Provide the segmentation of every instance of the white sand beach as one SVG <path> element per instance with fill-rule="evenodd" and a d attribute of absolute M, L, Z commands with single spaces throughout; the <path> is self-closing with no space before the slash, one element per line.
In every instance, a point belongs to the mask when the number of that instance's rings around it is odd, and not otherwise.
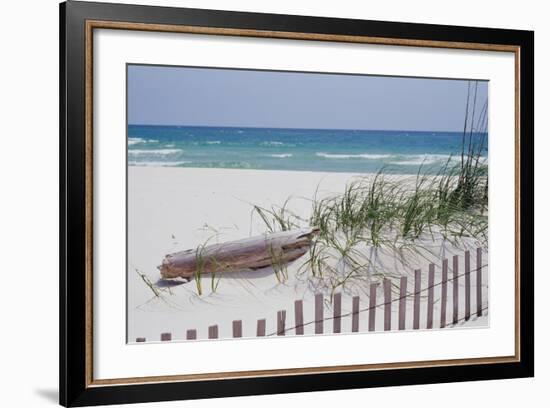
<path fill-rule="evenodd" d="M 299 259 L 287 266 L 288 280 L 280 284 L 271 268 L 222 273 L 215 277 L 216 291 L 212 292 L 212 277 L 205 274 L 201 280 L 203 294 L 199 297 L 194 279 L 187 283 L 164 281 L 157 284 L 158 297 L 145 282 L 140 273 L 156 284 L 161 276 L 158 269 L 165 255 L 205 244 L 221 243 L 264 233 L 266 229 L 261 219 L 252 215 L 253 204 L 265 207 L 280 206 L 290 197 L 288 208 L 294 213 L 307 219 L 311 211 L 312 197 L 342 192 L 348 182 L 359 175 L 344 173 L 323 173 L 313 172 L 161 167 L 128 167 L 128 343 L 141 336 L 150 341 L 160 341 L 160 333 L 171 333 L 174 341 L 184 340 L 187 329 L 197 329 L 199 339 L 206 339 L 208 326 L 219 325 L 219 338 L 231 338 L 233 320 L 243 320 L 243 337 L 255 336 L 257 319 L 266 319 L 266 334 L 276 333 L 276 311 L 287 310 L 286 327 L 294 327 L 294 300 L 304 300 L 304 322 L 314 321 L 314 293 L 325 293 L 325 316 L 331 316 L 330 289 L 303 271 L 304 260 Z M 415 268 L 423 271 L 423 288 L 427 285 L 428 263 L 435 263 L 435 283 L 441 281 L 441 259 L 449 258 L 449 277 L 452 256 L 458 255 L 461 273 L 464 263 L 464 250 L 471 250 L 473 271 L 478 244 L 473 238 L 464 238 L 459 245 L 443 243 L 442 239 L 423 239 L 418 242 L 422 253 L 407 257 L 408 265 L 399 262 L 391 251 L 380 248 L 375 255 L 376 267 L 398 282 L 399 276 L 408 276 L 408 290 L 412 291 Z M 483 270 L 483 295 L 484 311 L 482 317 L 473 316 L 468 322 L 460 322 L 455 328 L 488 326 L 488 267 Z M 368 307 L 368 294 L 357 288 L 343 288 L 342 292 L 342 315 L 351 312 L 352 296 L 361 295 L 361 309 Z M 440 327 L 440 286 L 434 286 L 434 327 Z M 422 294 L 420 329 L 426 328 L 426 293 Z M 459 317 L 464 315 L 464 276 L 459 279 L 460 292 Z M 383 307 L 377 307 L 376 330 L 384 330 Z M 398 318 L 397 302 L 392 303 L 392 330 L 397 330 Z M 343 316 L 342 333 L 351 332 L 351 316 Z M 472 273 L 471 311 L 475 315 L 475 274 Z M 360 331 L 367 331 L 367 313 L 360 313 Z M 412 296 L 407 301 L 407 314 L 413 314 Z M 378 304 L 383 301 L 383 287 L 378 287 Z M 452 307 L 447 307 L 447 323 L 452 321 Z M 332 321 L 326 321 L 325 332 L 332 332 Z M 313 334 L 314 324 L 305 327 L 305 334 Z M 446 296 L 452 297 L 452 289 L 449 284 Z M 488 257 L 484 248 L 483 255 L 485 265 Z M 294 335 L 291 329 L 286 335 Z"/>

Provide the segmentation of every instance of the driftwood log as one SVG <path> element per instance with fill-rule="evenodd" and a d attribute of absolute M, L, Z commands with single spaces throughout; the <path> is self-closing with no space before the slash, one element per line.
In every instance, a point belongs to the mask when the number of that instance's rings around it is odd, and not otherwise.
<path fill-rule="evenodd" d="M 312 242 L 313 237 L 318 233 L 317 227 L 308 229 L 287 231 L 267 234 L 229 242 L 210 245 L 166 255 L 159 268 L 162 278 L 189 278 L 198 273 L 214 273 L 247 269 L 256 269 L 274 265 L 280 265 L 295 260 L 307 252 Z"/>

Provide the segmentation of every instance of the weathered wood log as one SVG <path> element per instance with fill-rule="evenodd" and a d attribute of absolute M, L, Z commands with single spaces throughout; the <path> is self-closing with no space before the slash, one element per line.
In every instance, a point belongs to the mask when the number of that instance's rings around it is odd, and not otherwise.
<path fill-rule="evenodd" d="M 256 269 L 274 265 L 282 265 L 298 258 L 307 252 L 312 242 L 313 237 L 318 233 L 317 227 L 301 230 L 294 230 L 267 234 L 229 242 L 210 245 L 166 255 L 159 268 L 162 278 L 189 278 L 198 273 L 214 273 L 248 269 Z"/>

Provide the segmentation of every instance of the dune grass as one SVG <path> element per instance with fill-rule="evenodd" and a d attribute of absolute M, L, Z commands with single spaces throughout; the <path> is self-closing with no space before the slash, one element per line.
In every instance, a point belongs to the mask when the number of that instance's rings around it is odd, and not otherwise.
<path fill-rule="evenodd" d="M 270 258 L 271 265 L 275 274 L 276 279 L 279 283 L 284 284 L 288 279 L 288 273 L 287 264 L 284 260 L 282 251 L 269 246 L 268 250 Z"/>
<path fill-rule="evenodd" d="M 269 232 L 284 231 L 294 228 L 310 226 L 318 228 L 320 232 L 299 269 L 301 273 L 306 271 L 333 291 L 351 284 L 367 289 L 366 283 L 385 278 L 389 272 L 376 270 L 373 262 L 379 249 L 390 250 L 404 259 L 407 252 L 419 253 L 422 239 L 440 237 L 455 244 L 465 237 L 475 238 L 483 247 L 487 244 L 488 219 L 486 213 L 488 204 L 487 185 L 487 167 L 478 157 L 468 154 L 463 164 L 454 164 L 458 161 L 452 157 L 433 176 L 433 168 L 420 166 L 417 175 L 393 177 L 386 169 L 382 169 L 373 177 L 358 177 L 346 185 L 343 192 L 320 198 L 317 192 L 311 200 L 312 205 L 309 220 L 301 219 L 288 209 L 288 200 L 279 208 L 266 209 L 255 207 L 253 211 L 259 215 Z M 281 282 L 281 275 L 276 268 L 277 279 Z"/>
<path fill-rule="evenodd" d="M 293 229 L 299 227 L 301 219 L 295 214 L 288 210 L 288 204 L 291 198 L 289 197 L 280 207 L 272 206 L 270 210 L 256 205 L 253 206 L 253 215 L 257 214 L 265 224 L 268 232 L 288 231 Z"/>

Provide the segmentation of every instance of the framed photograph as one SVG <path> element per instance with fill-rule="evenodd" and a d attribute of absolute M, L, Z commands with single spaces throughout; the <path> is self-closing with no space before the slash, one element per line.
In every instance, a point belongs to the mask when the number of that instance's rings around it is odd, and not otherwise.
<path fill-rule="evenodd" d="M 526 31 L 126 5 L 69 1 L 60 6 L 60 144 L 61 148 L 60 403 L 66 406 L 78 406 L 522 377 L 534 376 L 533 273 L 533 151 L 534 33 Z"/>

